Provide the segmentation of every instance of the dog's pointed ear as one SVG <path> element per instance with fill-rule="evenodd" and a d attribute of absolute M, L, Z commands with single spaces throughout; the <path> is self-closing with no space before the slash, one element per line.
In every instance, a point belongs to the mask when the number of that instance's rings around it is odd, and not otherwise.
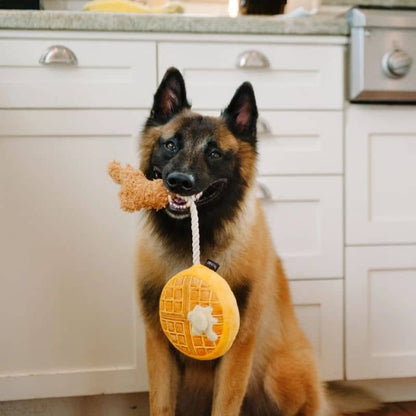
<path fill-rule="evenodd" d="M 191 107 L 187 100 L 184 80 L 178 69 L 171 67 L 166 72 L 154 96 L 154 101 L 150 116 L 147 124 L 157 125 L 164 124 L 181 111 L 186 108 L 190 108 Z"/>
<path fill-rule="evenodd" d="M 223 112 L 222 116 L 224 119 L 229 130 L 237 137 L 247 141 L 253 145 L 256 143 L 256 127 L 258 115 L 257 107 L 254 93 L 252 85 L 248 82 L 245 82 L 237 89 L 229 105 Z"/>

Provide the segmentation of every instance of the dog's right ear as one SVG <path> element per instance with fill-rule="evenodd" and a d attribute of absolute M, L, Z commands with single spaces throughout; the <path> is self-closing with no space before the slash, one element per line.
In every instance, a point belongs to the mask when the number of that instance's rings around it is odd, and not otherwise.
<path fill-rule="evenodd" d="M 178 69 L 171 67 L 166 72 L 154 96 L 154 101 L 150 116 L 147 122 L 147 125 L 159 125 L 164 124 L 170 120 L 174 116 L 184 109 L 191 107 L 187 100 L 184 80 Z"/>

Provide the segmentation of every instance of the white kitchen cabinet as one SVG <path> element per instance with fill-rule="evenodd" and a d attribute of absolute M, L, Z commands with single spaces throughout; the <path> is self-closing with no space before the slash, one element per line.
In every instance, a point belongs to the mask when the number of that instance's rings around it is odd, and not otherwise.
<path fill-rule="evenodd" d="M 160 42 L 158 46 L 159 82 L 168 67 L 175 66 L 183 73 L 189 94 L 194 107 L 204 109 L 224 108 L 230 100 L 236 88 L 245 81 L 249 81 L 253 84 L 259 109 L 343 109 L 344 49 L 338 45 L 307 45 L 217 42 Z M 238 67 L 241 55 L 255 50 L 257 61 L 262 67 L 253 66 Z"/>
<path fill-rule="evenodd" d="M 134 242 L 138 232 L 137 216 L 121 212 L 117 198 L 118 187 L 106 176 L 106 164 L 114 158 L 137 166 L 137 137 L 150 106 L 156 87 L 167 67 L 175 65 L 183 72 L 192 106 L 203 113 L 226 107 L 238 85 L 247 80 L 253 83 L 265 131 L 259 128 L 260 178 L 272 195 L 264 203 L 274 240 L 288 272 L 291 287 L 297 315 L 319 358 L 324 379 L 342 378 L 342 291 L 343 263 L 342 196 L 343 76 L 345 39 L 329 42 L 319 39 L 284 37 L 231 36 L 139 34 L 36 31 L 23 33 L 8 31 L 0 40 L 0 127 L 0 248 L 2 256 L 0 287 L 0 400 L 138 391 L 147 389 L 142 321 L 137 315 L 133 281 L 134 265 Z M 51 45 L 62 45 L 72 50 L 78 59 L 78 65 L 40 65 L 39 58 Z M 257 50 L 267 59 L 270 65 L 262 69 L 236 68 L 237 57 L 248 50 Z"/>
<path fill-rule="evenodd" d="M 381 247 L 348 247 L 346 251 L 346 362 L 347 378 L 351 380 L 360 379 L 392 378 L 403 377 L 415 377 L 416 370 L 416 246 L 385 246 Z"/>
<path fill-rule="evenodd" d="M 141 320 L 137 316 L 133 276 L 135 240 L 138 229 L 137 216 L 120 211 L 117 195 L 119 189 L 106 174 L 107 164 L 113 159 L 137 165 L 137 134 L 147 112 L 135 110 L 0 110 L 0 245 L 1 259 L 0 300 L 0 400 L 138 391 L 147 389 L 147 381 Z"/>
<path fill-rule="evenodd" d="M 346 337 L 346 375 L 348 380 L 373 379 L 388 379 L 416 376 L 416 326 L 414 318 L 416 314 L 416 200 L 416 129 L 414 107 L 407 106 L 367 105 L 350 105 L 346 111 L 346 163 L 345 168 L 346 210 L 346 260 L 345 283 Z M 414 395 L 406 398 L 415 399 Z"/>
<path fill-rule="evenodd" d="M 343 259 L 342 194 L 342 177 L 332 176 L 325 177 L 305 176 L 278 177 L 262 176 L 258 180 L 263 198 L 263 204 L 275 247 L 282 259 L 289 279 L 336 278 L 343 277 Z"/>
<path fill-rule="evenodd" d="M 263 176 L 290 175 L 343 174 L 343 113 L 336 111 L 276 111 L 260 110 L 257 126 L 258 166 L 259 174 Z M 198 113 L 215 117 L 220 115 L 220 110 L 206 110 L 195 108 Z"/>
<path fill-rule="evenodd" d="M 83 108 L 87 107 L 100 108 L 129 108 L 150 107 L 156 86 L 156 42 L 143 41 L 84 39 L 75 38 L 68 35 L 56 39 L 50 35 L 44 39 L 0 39 L 0 108 Z M 65 60 L 72 51 L 77 60 L 76 64 L 60 63 L 42 64 L 38 61 L 50 47 L 55 47 L 51 59 L 62 59 L 62 49 L 66 49 Z"/>
<path fill-rule="evenodd" d="M 314 174 L 342 174 L 343 170 L 343 113 L 336 111 L 331 112 L 317 111 L 260 111 L 258 126 L 259 173 L 263 175 Z"/>
<path fill-rule="evenodd" d="M 348 245 L 365 244 L 381 244 L 416 243 L 416 136 L 415 107 L 397 106 L 377 106 L 351 105 L 346 111 L 346 240 Z"/>
<path fill-rule="evenodd" d="M 299 321 L 300 325 L 309 339 L 317 357 L 321 376 L 323 380 L 339 380 L 343 378 L 343 280 L 339 279 L 338 280 L 290 281 L 291 292 L 296 314 Z"/>

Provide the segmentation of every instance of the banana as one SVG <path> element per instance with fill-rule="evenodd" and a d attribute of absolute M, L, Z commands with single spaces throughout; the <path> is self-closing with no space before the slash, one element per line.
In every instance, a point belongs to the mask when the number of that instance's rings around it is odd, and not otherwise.
<path fill-rule="evenodd" d="M 177 3 L 168 3 L 163 6 L 159 7 L 150 7 L 141 3 L 133 1 L 127 0 L 94 0 L 85 4 L 83 8 L 84 11 L 101 12 L 122 12 L 126 13 L 130 12 L 135 13 L 154 13 L 158 14 L 171 13 L 183 13 L 184 11 L 183 7 Z"/>

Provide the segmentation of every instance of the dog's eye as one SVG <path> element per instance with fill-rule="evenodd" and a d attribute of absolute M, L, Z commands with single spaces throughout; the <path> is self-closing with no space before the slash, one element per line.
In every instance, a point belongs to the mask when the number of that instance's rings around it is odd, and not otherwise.
<path fill-rule="evenodd" d="M 177 149 L 177 147 L 175 143 L 171 140 L 167 141 L 164 145 L 167 150 L 171 152 L 175 152 Z"/>
<path fill-rule="evenodd" d="M 219 151 L 215 150 L 213 151 L 209 154 L 210 159 L 212 159 L 216 160 L 221 158 L 222 156 L 222 155 Z"/>

